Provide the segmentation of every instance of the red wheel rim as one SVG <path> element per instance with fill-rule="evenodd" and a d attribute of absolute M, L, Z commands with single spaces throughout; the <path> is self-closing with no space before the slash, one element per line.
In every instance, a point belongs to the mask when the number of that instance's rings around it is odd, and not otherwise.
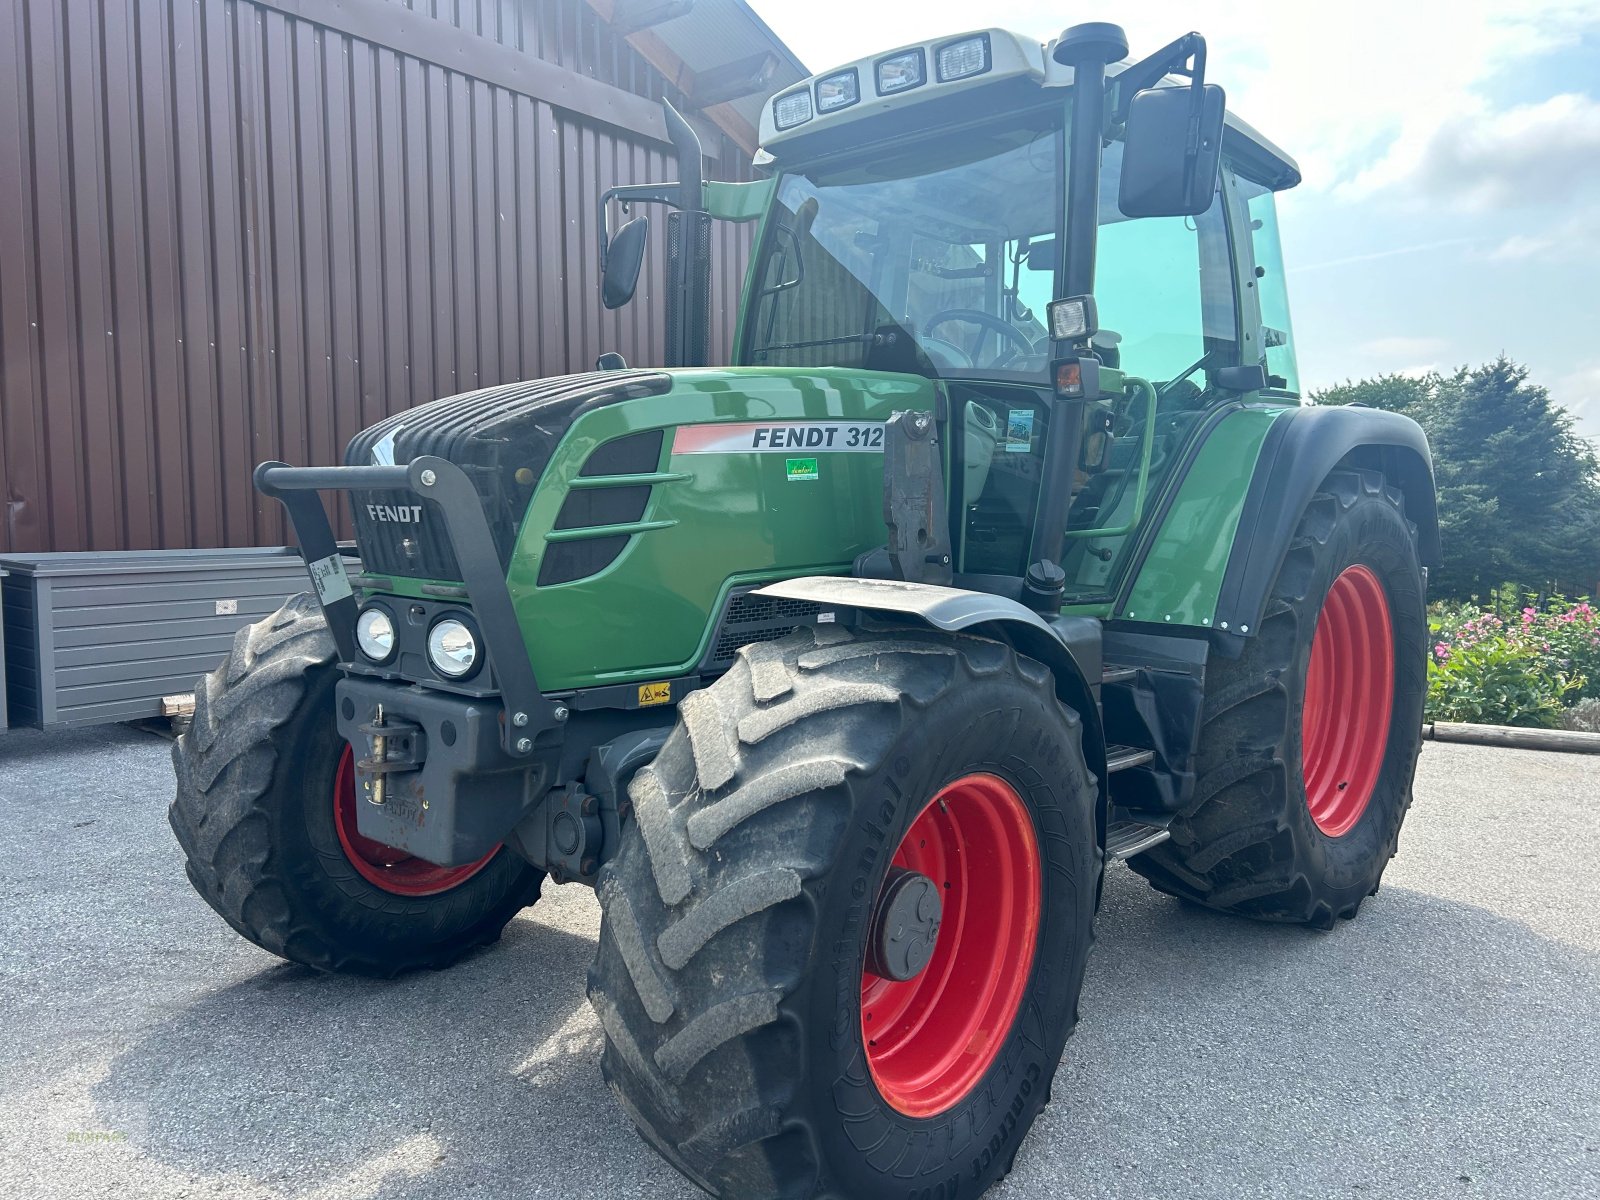
<path fill-rule="evenodd" d="M 1379 776 L 1387 746 L 1394 695 L 1394 648 L 1389 606 L 1382 584 L 1370 568 L 1357 564 L 1346 569 L 1331 586 L 1318 619 L 1307 673 L 1302 720 L 1302 756 L 1306 799 L 1314 823 L 1328 837 L 1340 837 L 1351 829 L 1366 810 Z"/>
<path fill-rule="evenodd" d="M 339 761 L 334 790 L 334 822 L 339 841 L 347 859 L 362 877 L 382 890 L 398 895 L 413 897 L 435 895 L 459 886 L 488 865 L 500 848 L 496 847 L 479 860 L 462 866 L 442 867 L 359 834 L 357 822 L 357 801 L 353 753 L 347 744 Z"/>
<path fill-rule="evenodd" d="M 863 968 L 861 994 L 863 1036 L 871 1075 L 886 1103 L 907 1116 L 928 1117 L 953 1107 L 976 1087 L 1001 1050 L 1022 1001 L 1034 956 L 1041 915 L 1041 869 L 1032 818 L 1016 791 L 996 775 L 972 774 L 945 785 L 918 815 L 894 854 L 893 864 L 925 875 L 941 886 L 943 913 L 932 957 L 921 973 L 904 983 L 884 979 Z"/>

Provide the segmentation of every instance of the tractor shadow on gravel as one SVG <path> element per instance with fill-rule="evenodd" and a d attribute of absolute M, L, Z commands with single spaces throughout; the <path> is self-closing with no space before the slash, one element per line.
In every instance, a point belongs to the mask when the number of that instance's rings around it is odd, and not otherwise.
<path fill-rule="evenodd" d="M 1328 934 L 1248 923 L 1160 897 L 1120 867 L 1108 879 L 1097 950 L 1091 957 L 1079 1031 L 1069 1046 L 1048 1107 L 996 1198 L 1073 1195 L 1232 1195 L 1246 1179 L 1265 1194 L 1422 1194 L 1456 1189 L 1462 1175 L 1510 1195 L 1553 1149 L 1573 1149 L 1579 1177 L 1600 1162 L 1582 1143 L 1600 1114 L 1592 1089 L 1600 1051 L 1575 1044 L 1594 1026 L 1600 957 L 1556 942 L 1477 907 L 1398 887 L 1385 887 L 1356 920 Z M 381 983 L 274 966 L 169 1014 L 114 1060 L 93 1093 L 101 1122 L 127 1131 L 139 1153 L 229 1194 L 245 1188 L 288 1196 L 422 1197 L 564 1195 L 690 1197 L 698 1195 L 640 1142 L 598 1076 L 599 1031 L 582 993 L 595 919 L 593 898 L 573 887 L 548 890 L 541 917 L 514 920 L 500 944 L 448 970 Z"/>
<path fill-rule="evenodd" d="M 612 1179 L 623 1192 L 671 1196 L 693 1192 L 647 1151 L 599 1078 L 600 1035 L 583 992 L 598 908 L 585 890 L 545 885 L 550 910 L 562 924 L 588 926 L 589 938 L 524 914 L 508 926 L 499 944 L 476 952 L 448 971 L 416 973 L 391 982 L 324 975 L 296 965 L 270 965 L 243 982 L 213 991 L 164 1019 L 116 1058 L 92 1093 L 100 1119 L 123 1131 L 143 1155 L 234 1195 L 247 1180 L 263 1190 L 294 1196 L 526 1195 L 519 1182 L 543 1176 L 540 1158 L 549 1153 L 592 1195 L 596 1180 Z"/>

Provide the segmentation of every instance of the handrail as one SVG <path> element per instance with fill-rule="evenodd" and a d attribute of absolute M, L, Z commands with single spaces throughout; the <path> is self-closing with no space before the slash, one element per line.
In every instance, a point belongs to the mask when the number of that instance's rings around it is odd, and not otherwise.
<path fill-rule="evenodd" d="M 1153 385 L 1142 377 L 1125 376 L 1125 385 L 1140 388 L 1146 395 L 1146 408 L 1139 474 L 1133 513 L 1129 521 L 1118 527 L 1108 528 L 1093 527 L 1065 532 L 1064 540 L 1093 537 L 1112 537 L 1123 536 L 1135 530 L 1141 522 L 1149 484 L 1149 470 L 1152 457 L 1158 398 Z"/>

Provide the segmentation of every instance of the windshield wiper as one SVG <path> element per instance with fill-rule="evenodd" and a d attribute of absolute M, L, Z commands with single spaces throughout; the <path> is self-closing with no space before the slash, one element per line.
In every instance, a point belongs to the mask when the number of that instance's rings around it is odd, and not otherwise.
<path fill-rule="evenodd" d="M 759 355 L 771 352 L 847 344 L 892 345 L 898 340 L 898 334 L 892 331 L 864 334 L 846 335 L 838 337 L 768 344 L 752 349 L 752 355 Z"/>

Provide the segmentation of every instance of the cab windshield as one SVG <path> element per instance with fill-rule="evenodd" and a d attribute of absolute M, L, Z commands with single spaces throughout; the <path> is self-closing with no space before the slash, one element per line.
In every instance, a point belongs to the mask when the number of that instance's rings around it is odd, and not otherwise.
<path fill-rule="evenodd" d="M 1049 359 L 1045 306 L 1057 294 L 1064 145 L 1062 105 L 1008 116 L 1004 124 L 950 132 L 838 164 L 785 174 L 779 183 L 755 267 L 755 290 L 744 328 L 740 361 L 747 365 L 898 370 L 925 373 L 1044 374 Z"/>

